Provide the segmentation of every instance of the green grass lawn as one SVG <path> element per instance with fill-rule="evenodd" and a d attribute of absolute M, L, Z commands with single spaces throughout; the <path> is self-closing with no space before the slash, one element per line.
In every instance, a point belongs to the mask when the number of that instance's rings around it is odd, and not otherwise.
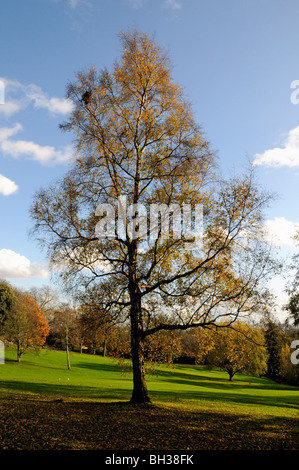
<path fill-rule="evenodd" d="M 154 375 L 148 375 L 147 382 L 153 405 L 133 405 L 128 404 L 132 389 L 132 373 L 120 368 L 117 362 L 109 358 L 75 353 L 71 354 L 72 370 L 67 370 L 65 353 L 58 351 L 43 350 L 37 355 L 29 352 L 23 356 L 21 364 L 15 361 L 15 351 L 6 348 L 6 363 L 0 366 L 0 449 L 115 449 L 177 450 L 228 449 L 256 450 L 275 449 L 299 449 L 298 430 L 299 390 L 295 387 L 281 385 L 266 379 L 262 379 L 243 374 L 236 375 L 233 382 L 229 382 L 227 373 L 216 370 L 209 370 L 203 367 L 178 365 L 173 369 L 159 367 Z"/>

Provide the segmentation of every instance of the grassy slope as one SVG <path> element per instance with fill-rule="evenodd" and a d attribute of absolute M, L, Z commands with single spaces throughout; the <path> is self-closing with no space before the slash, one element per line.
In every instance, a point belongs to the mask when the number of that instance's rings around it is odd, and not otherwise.
<path fill-rule="evenodd" d="M 0 365 L 0 447 L 11 449 L 147 449 L 151 450 L 164 449 L 182 450 L 209 449 L 299 449 L 296 427 L 298 421 L 299 391 L 295 387 L 279 385 L 266 379 L 260 379 L 241 374 L 231 383 L 225 373 L 200 367 L 178 366 L 173 370 L 163 367 L 159 368 L 158 374 L 148 377 L 148 385 L 154 406 L 131 406 L 127 403 L 130 397 L 132 388 L 132 376 L 130 372 L 123 374 L 117 363 L 110 359 L 97 356 L 71 354 L 72 371 L 66 370 L 66 357 L 63 352 L 43 350 L 39 355 L 25 354 L 21 365 L 15 362 L 14 351 L 8 350 L 5 365 Z"/>

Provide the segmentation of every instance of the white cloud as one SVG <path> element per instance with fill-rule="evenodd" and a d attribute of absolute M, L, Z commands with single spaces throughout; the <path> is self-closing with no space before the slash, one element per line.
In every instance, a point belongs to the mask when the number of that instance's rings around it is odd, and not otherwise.
<path fill-rule="evenodd" d="M 181 3 L 180 5 L 179 1 L 175 0 L 166 0 L 165 2 L 165 6 L 171 9 L 176 10 L 181 9 Z"/>
<path fill-rule="evenodd" d="M 60 114 L 65 115 L 71 112 L 73 108 L 72 102 L 64 98 L 50 97 L 41 88 L 34 84 L 24 85 L 18 81 L 13 79 L 0 78 L 0 82 L 4 84 L 5 92 L 5 102 L 0 107 L 0 113 L 7 115 L 12 115 L 27 107 L 32 102 L 35 108 L 42 108 L 47 110 L 54 115 Z"/>
<path fill-rule="evenodd" d="M 275 312 L 279 320 L 283 322 L 287 318 L 288 314 L 284 309 L 284 306 L 288 303 L 289 297 L 286 291 L 287 289 L 287 280 L 282 274 L 281 276 L 277 276 L 273 278 L 269 281 L 268 286 L 270 290 L 274 296 L 275 304 L 276 305 Z"/>
<path fill-rule="evenodd" d="M 17 123 L 14 127 L 10 128 L 6 127 L 0 128 L 0 143 L 7 140 L 8 139 L 23 129 L 21 124 Z"/>
<path fill-rule="evenodd" d="M 89 1 L 90 0 L 65 0 L 67 5 L 71 8 L 74 9 L 81 5 L 86 5 L 90 6 L 91 5 Z M 58 3 L 62 1 L 60 0 L 51 0 L 54 1 L 56 3 Z"/>
<path fill-rule="evenodd" d="M 17 158 L 21 156 L 25 156 L 42 164 L 47 165 L 65 163 L 72 158 L 72 150 L 71 146 L 64 147 L 63 150 L 57 150 L 52 146 L 42 146 L 32 141 L 18 140 L 11 140 L 10 137 L 22 130 L 21 124 L 17 123 L 13 128 L 0 128 L 0 149 L 3 153 L 11 156 Z"/>
<path fill-rule="evenodd" d="M 68 3 L 70 7 L 74 9 L 75 8 L 77 7 L 80 2 L 80 0 L 68 0 Z"/>
<path fill-rule="evenodd" d="M 18 190 L 18 187 L 16 183 L 15 182 L 0 174 L 0 194 L 7 196 L 12 194 Z"/>
<path fill-rule="evenodd" d="M 173 10 L 177 10 L 182 8 L 181 3 L 177 0 L 165 0 L 163 4 L 162 5 L 164 8 L 168 8 Z M 148 0 L 125 0 L 127 4 L 129 4 L 133 9 L 137 9 L 143 7 L 147 1 Z"/>
<path fill-rule="evenodd" d="M 20 105 L 22 104 L 12 101 L 8 102 L 6 102 L 0 105 L 0 113 L 6 116 L 10 116 L 20 111 L 22 106 Z"/>
<path fill-rule="evenodd" d="M 126 3 L 130 5 L 133 9 L 141 8 L 145 4 L 146 0 L 126 0 Z"/>
<path fill-rule="evenodd" d="M 79 248 L 70 249 L 68 248 L 62 249 L 57 251 L 51 261 L 51 267 L 54 271 L 61 272 L 65 271 L 68 267 L 70 262 L 80 265 L 83 271 L 95 270 L 99 270 L 105 273 L 111 273 L 114 271 L 113 266 L 109 261 L 102 258 L 98 255 L 79 247 Z"/>
<path fill-rule="evenodd" d="M 3 153 L 11 156 L 17 158 L 21 156 L 25 156 L 39 162 L 44 165 L 64 163 L 70 160 L 72 156 L 72 150 L 71 146 L 67 146 L 60 150 L 55 149 L 53 146 L 43 146 L 31 141 L 21 140 L 14 140 L 10 138 L 24 129 L 20 123 L 16 123 L 12 128 L 4 127 L 0 128 L 0 149 Z M 8 93 L 18 93 L 17 102 L 9 101 L 0 106 L 0 113 L 12 114 L 27 106 L 29 103 L 33 103 L 34 107 L 46 109 L 52 114 L 67 114 L 71 111 L 73 106 L 70 101 L 53 97 L 49 98 L 40 88 L 33 84 L 25 86 L 15 80 L 1 79 Z"/>
<path fill-rule="evenodd" d="M 264 225 L 264 232 L 266 239 L 274 245 L 278 247 L 287 247 L 295 249 L 297 246 L 295 242 L 294 237 L 296 233 L 299 229 L 299 223 L 295 223 L 287 220 L 283 217 L 277 217 L 272 220 L 267 220 Z"/>
<path fill-rule="evenodd" d="M 35 160 L 44 165 L 62 163 L 69 161 L 71 157 L 71 147 L 69 146 L 65 147 L 64 150 L 57 150 L 52 146 L 42 146 L 31 141 L 20 140 L 16 141 L 12 141 L 6 140 L 0 144 L 1 148 L 4 153 L 16 158 L 24 155 L 29 157 L 31 159 Z"/>
<path fill-rule="evenodd" d="M 281 148 L 277 147 L 272 149 L 267 150 L 261 154 L 256 154 L 253 163 L 258 166 L 264 166 L 277 168 L 285 166 L 290 167 L 299 167 L 299 126 L 289 131 L 289 132 L 282 147 Z"/>
<path fill-rule="evenodd" d="M 47 94 L 43 92 L 41 88 L 33 84 L 26 86 L 25 91 L 26 95 L 29 100 L 33 101 L 35 108 L 42 108 L 47 109 L 50 113 L 55 114 L 67 114 L 71 112 L 73 108 L 72 102 L 66 99 L 62 99 L 54 97 L 50 99 Z"/>
<path fill-rule="evenodd" d="M 33 263 L 27 258 L 11 250 L 3 248 L 5 249 L 0 249 L 0 278 L 9 279 L 24 279 L 34 277 L 43 278 L 47 278 L 49 275 L 47 268 L 43 265 L 39 263 Z"/>

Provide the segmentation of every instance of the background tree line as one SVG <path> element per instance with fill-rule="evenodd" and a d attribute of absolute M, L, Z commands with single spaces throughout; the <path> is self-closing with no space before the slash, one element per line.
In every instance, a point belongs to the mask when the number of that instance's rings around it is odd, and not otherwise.
<path fill-rule="evenodd" d="M 49 347 L 66 351 L 66 366 L 71 369 L 70 351 L 114 357 L 123 364 L 126 359 L 131 359 L 130 336 L 130 327 L 128 322 L 119 323 L 105 310 L 104 305 L 99 302 L 98 292 L 90 291 L 76 299 L 75 306 L 60 301 L 57 292 L 47 286 L 31 289 L 27 292 L 22 291 L 3 281 L 0 284 L 0 319 L 1 325 L 0 336 L 6 343 L 16 346 L 17 359 L 20 363 L 23 353 L 29 348 Z M 282 324 L 272 316 L 267 314 L 258 326 L 238 321 L 229 329 L 220 324 L 216 327 L 212 325 L 209 329 L 199 328 L 182 331 L 161 330 L 155 335 L 146 338 L 144 350 L 147 371 L 152 372 L 157 364 L 165 364 L 172 365 L 178 363 L 197 364 L 219 368 L 227 372 L 229 380 L 233 380 L 236 373 L 242 371 L 293 385 L 299 385 L 299 366 L 291 363 L 291 341 L 298 338 L 298 328 L 291 322 L 292 316 Z"/>

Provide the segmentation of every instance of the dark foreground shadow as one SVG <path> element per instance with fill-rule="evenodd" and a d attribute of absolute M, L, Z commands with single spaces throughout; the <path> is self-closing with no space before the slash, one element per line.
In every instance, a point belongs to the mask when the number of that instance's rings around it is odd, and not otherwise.
<path fill-rule="evenodd" d="M 190 411 L 175 407 L 151 405 L 132 405 L 127 402 L 112 402 L 102 403 L 83 401 L 59 401 L 55 399 L 39 399 L 31 397 L 22 398 L 19 394 L 17 398 L 3 399 L 0 406 L 0 421 L 6 425 L 0 427 L 0 447 L 4 449 L 49 450 L 200 450 L 299 450 L 297 420 L 289 418 L 263 417 L 258 419 L 248 416 L 217 412 Z"/>
<path fill-rule="evenodd" d="M 117 400 L 129 400 L 132 391 L 130 387 L 121 389 L 101 387 L 101 382 L 99 379 L 99 383 L 96 387 L 92 387 L 83 385 L 76 385 L 54 384 L 35 382 L 9 381 L 0 381 L 0 391 L 8 390 L 17 393 L 27 392 L 47 397 L 50 396 L 57 397 L 89 399 L 108 400 L 114 399 Z"/>

